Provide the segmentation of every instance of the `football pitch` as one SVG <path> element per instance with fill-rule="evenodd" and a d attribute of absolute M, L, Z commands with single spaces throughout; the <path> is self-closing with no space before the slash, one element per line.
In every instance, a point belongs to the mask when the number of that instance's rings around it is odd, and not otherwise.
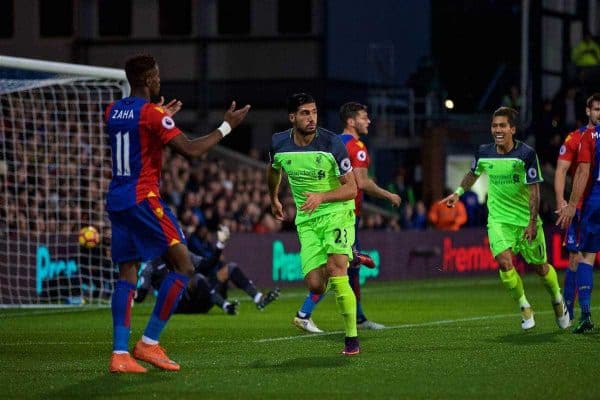
<path fill-rule="evenodd" d="M 302 287 L 284 288 L 281 297 L 260 313 L 241 291 L 231 291 L 229 297 L 242 300 L 239 316 L 228 316 L 216 308 L 206 315 L 174 315 L 161 338 L 161 343 L 182 367 L 180 372 L 162 372 L 150 366 L 147 375 L 115 375 L 108 372 L 112 335 L 110 308 L 44 309 L 0 309 L 0 379 L 3 399 L 182 399 L 296 399 L 300 398 L 379 399 L 499 399 L 512 398 L 535 399 L 600 399 L 600 333 L 579 335 L 558 330 L 548 295 L 535 274 L 528 274 L 524 280 L 526 292 L 535 311 L 536 327 L 528 332 L 521 332 L 519 313 L 497 276 L 396 282 L 368 282 L 363 289 L 363 306 L 369 318 L 389 327 L 380 331 L 359 331 L 362 354 L 351 357 L 341 355 L 343 336 L 341 317 L 337 314 L 333 295 L 327 295 L 312 317 L 325 334 L 314 335 L 303 333 L 290 324 L 306 292 Z M 133 307 L 131 347 L 140 336 L 151 311 L 152 301 Z M 600 316 L 600 307 L 594 307 L 593 315 Z"/>

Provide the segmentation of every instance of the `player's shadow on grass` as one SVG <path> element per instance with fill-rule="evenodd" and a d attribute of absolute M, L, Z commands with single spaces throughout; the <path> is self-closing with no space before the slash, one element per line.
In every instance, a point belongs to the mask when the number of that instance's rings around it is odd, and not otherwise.
<path fill-rule="evenodd" d="M 83 399 L 90 400 L 98 398 L 114 397 L 117 398 L 134 398 L 145 390 L 144 387 L 151 386 L 162 383 L 164 388 L 174 384 L 169 382 L 179 375 L 159 370 L 150 366 L 147 374 L 112 374 L 107 371 L 96 378 L 87 380 L 77 381 L 74 378 L 75 383 L 52 392 L 45 394 L 44 399 Z M 158 397 L 168 397 L 172 393 L 167 390 L 163 395 Z"/>
<path fill-rule="evenodd" d="M 306 336 L 302 340 L 318 341 L 323 342 L 333 342 L 340 343 L 340 346 L 343 346 L 344 340 L 344 336 L 343 332 L 338 334 L 301 334 L 298 336 Z M 362 335 L 362 332 L 359 331 L 359 337 L 360 343 L 364 343 L 368 342 L 371 338 L 371 336 Z"/>
<path fill-rule="evenodd" d="M 285 373 L 294 370 L 309 368 L 329 369 L 347 365 L 348 363 L 348 358 L 334 353 L 328 356 L 301 357 L 278 362 L 263 360 L 257 360 L 247 365 L 249 368 L 258 369 L 266 369 L 272 372 L 280 372 Z"/>
<path fill-rule="evenodd" d="M 558 336 L 565 333 L 560 331 L 552 332 L 536 333 L 534 330 L 529 332 L 521 332 L 499 336 L 496 341 L 503 343 L 507 343 L 519 345 L 530 345 L 534 344 L 547 343 L 558 342 Z"/>

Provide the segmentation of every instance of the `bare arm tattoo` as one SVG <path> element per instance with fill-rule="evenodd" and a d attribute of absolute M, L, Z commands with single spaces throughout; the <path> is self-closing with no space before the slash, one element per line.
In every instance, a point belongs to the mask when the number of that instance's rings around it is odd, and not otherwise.
<path fill-rule="evenodd" d="M 539 184 L 535 183 L 529 185 L 529 202 L 530 220 L 536 220 L 539 212 L 540 195 Z"/>
<path fill-rule="evenodd" d="M 463 178 L 460 186 L 465 190 L 469 190 L 477 180 L 479 176 L 474 175 L 470 170 Z"/>

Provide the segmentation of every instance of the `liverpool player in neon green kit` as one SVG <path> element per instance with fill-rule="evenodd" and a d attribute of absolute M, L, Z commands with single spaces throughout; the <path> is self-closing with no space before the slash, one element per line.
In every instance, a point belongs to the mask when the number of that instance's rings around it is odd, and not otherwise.
<path fill-rule="evenodd" d="M 470 171 L 464 177 L 459 188 L 452 194 L 440 201 L 452 208 L 462 193 L 471 187 L 482 173 L 487 173 L 489 180 L 488 200 L 487 204 L 489 212 L 487 227 L 491 251 L 499 265 L 500 279 L 514 300 L 518 302 L 522 316 L 521 326 L 525 331 L 535 326 L 534 313 L 525 295 L 523 283 L 513 264 L 513 255 L 518 253 L 530 264 L 534 267 L 550 295 L 558 326 L 562 329 L 569 327 L 569 315 L 562 297 L 555 269 L 547 261 L 546 246 L 541 219 L 538 214 L 540 193 L 539 183 L 543 181 L 536 152 L 525 143 L 515 140 L 517 111 L 507 107 L 501 107 L 493 113 L 491 128 L 494 143 L 480 146 Z"/>
<path fill-rule="evenodd" d="M 352 245 L 355 239 L 354 217 L 354 201 L 357 191 L 357 186 L 345 145 L 335 133 L 317 127 L 317 107 L 313 97 L 304 93 L 292 95 L 288 100 L 288 114 L 293 128 L 273 135 L 269 154 L 271 163 L 267 169 L 267 177 L 273 215 L 279 220 L 285 219 L 283 208 L 278 198 L 282 170 L 286 172 L 297 209 L 295 221 L 301 247 L 300 251 L 303 276 L 308 287 L 313 293 L 322 294 L 329 288 L 334 292 L 338 310 L 343 317 L 345 329 L 345 347 L 341 354 L 354 355 L 360 353 L 356 322 L 356 298 L 349 283 L 347 272 L 349 262 L 352 258 Z"/>

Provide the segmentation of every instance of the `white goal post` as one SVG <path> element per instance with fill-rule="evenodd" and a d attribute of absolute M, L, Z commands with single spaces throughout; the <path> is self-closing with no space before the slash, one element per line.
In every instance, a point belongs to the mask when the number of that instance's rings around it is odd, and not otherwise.
<path fill-rule="evenodd" d="M 110 258 L 110 226 L 104 211 L 104 196 L 111 178 L 110 149 L 105 138 L 103 117 L 105 107 L 115 100 L 129 94 L 129 87 L 123 70 L 4 56 L 0 57 L 0 306 L 54 306 L 86 303 L 101 304 L 110 297 L 115 274 Z M 80 228 L 92 225 L 100 232 L 100 242 L 91 249 L 80 246 L 78 240 Z"/>

